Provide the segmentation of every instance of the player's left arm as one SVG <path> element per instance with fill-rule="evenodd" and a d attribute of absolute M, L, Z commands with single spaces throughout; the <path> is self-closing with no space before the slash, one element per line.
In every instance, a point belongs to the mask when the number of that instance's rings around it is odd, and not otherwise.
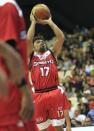
<path fill-rule="evenodd" d="M 64 115 L 66 123 L 66 131 L 71 131 L 71 124 L 70 120 L 69 113 L 68 109 L 65 109 L 64 111 Z"/>
<path fill-rule="evenodd" d="M 63 103 L 64 108 L 63 106 L 64 111 L 64 115 L 66 123 L 66 131 L 71 131 L 71 122 L 69 114 L 70 105 L 71 106 L 65 93 L 63 91 L 63 99 L 62 97 L 63 101 L 62 99 Z"/>
<path fill-rule="evenodd" d="M 56 40 L 53 45 L 53 51 L 56 56 L 58 56 L 62 48 L 62 46 L 64 42 L 64 34 L 58 26 L 53 22 L 51 18 L 48 20 L 48 25 L 50 26 L 54 33 L 56 37 Z"/>

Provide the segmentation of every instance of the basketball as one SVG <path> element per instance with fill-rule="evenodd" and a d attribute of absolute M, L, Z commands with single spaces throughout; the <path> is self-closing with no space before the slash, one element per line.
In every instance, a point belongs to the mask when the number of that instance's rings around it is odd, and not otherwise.
<path fill-rule="evenodd" d="M 50 18 L 51 15 L 50 10 L 51 9 L 47 8 L 49 7 L 44 4 L 38 4 L 34 6 L 32 10 L 32 13 L 36 19 L 46 20 Z"/>

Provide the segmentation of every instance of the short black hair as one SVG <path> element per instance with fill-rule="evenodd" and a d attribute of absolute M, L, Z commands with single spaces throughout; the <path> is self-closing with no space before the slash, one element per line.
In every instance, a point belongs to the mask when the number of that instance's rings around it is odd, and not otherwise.
<path fill-rule="evenodd" d="M 37 35 L 39 36 L 35 36 L 33 39 L 33 44 L 36 40 L 40 40 L 40 39 L 44 41 L 45 41 L 44 37 L 41 35 Z"/>

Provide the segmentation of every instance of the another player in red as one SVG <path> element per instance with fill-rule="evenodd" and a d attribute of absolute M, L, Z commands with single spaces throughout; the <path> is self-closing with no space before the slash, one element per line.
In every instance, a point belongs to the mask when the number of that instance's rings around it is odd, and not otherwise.
<path fill-rule="evenodd" d="M 9 94 L 7 99 L 6 101 L 2 98 L 0 98 L 0 130 L 7 131 L 29 131 L 36 131 L 38 130 L 35 123 L 35 119 L 34 121 L 33 119 L 31 123 L 31 119 L 34 112 L 34 110 L 31 96 L 28 88 L 27 87 L 27 83 L 25 77 L 27 77 L 27 48 L 26 35 L 25 24 L 22 12 L 15 0 L 4 0 L 0 1 L 0 19 L 1 23 L 0 24 L 0 40 L 1 40 L 6 42 L 16 50 L 20 55 L 23 60 L 23 63 L 25 71 L 25 75 L 21 81 L 20 80 L 19 84 L 15 84 L 11 81 L 10 81 L 8 90 Z M 5 61 L 0 56 L 0 63 L 3 65 L 1 66 L 6 66 Z M 6 68 L 5 70 L 4 68 L 5 72 L 7 72 Z M 14 69 L 15 71 L 15 68 Z"/>
<path fill-rule="evenodd" d="M 52 52 L 50 49 L 49 50 L 46 43 L 43 37 L 39 36 L 34 38 L 35 32 L 36 21 L 32 14 L 30 16 L 32 22 L 30 28 L 29 28 L 27 36 L 30 43 L 28 49 L 29 49 L 28 54 L 32 53 L 31 54 L 29 66 L 31 77 L 32 83 L 34 87 L 35 91 L 34 95 L 36 108 L 36 117 L 38 126 L 41 131 L 46 131 L 50 124 L 52 124 L 52 126 L 54 126 L 57 131 L 63 131 L 64 118 L 65 116 L 66 122 L 66 127 L 67 131 L 71 131 L 71 127 L 70 120 L 68 113 L 69 105 L 67 98 L 63 90 L 59 87 L 58 72 L 56 62 L 56 58 L 59 54 L 62 48 L 62 44 L 64 43 L 64 34 L 52 20 L 50 17 L 48 20 L 38 20 L 38 24 L 39 23 L 43 25 L 46 24 L 50 26 L 54 33 L 56 37 L 56 41 L 54 41 Z"/>

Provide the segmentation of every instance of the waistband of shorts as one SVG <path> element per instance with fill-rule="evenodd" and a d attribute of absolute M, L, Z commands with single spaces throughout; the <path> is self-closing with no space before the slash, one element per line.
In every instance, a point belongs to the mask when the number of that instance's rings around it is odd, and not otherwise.
<path fill-rule="evenodd" d="M 43 93 L 47 92 L 58 89 L 58 86 L 52 86 L 52 87 L 40 89 L 35 89 L 35 93 Z"/>

